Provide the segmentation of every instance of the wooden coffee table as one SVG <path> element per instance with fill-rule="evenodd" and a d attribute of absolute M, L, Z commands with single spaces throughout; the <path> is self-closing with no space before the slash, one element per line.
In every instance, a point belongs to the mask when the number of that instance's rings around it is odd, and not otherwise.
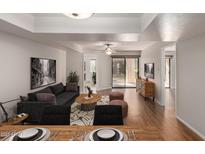
<path fill-rule="evenodd" d="M 95 106 L 100 99 L 101 101 L 101 95 L 97 94 L 92 94 L 90 98 L 88 98 L 88 94 L 79 94 L 81 95 L 77 97 L 75 101 L 81 105 L 81 110 L 84 111 L 90 111 L 94 109 L 95 107 Z"/>

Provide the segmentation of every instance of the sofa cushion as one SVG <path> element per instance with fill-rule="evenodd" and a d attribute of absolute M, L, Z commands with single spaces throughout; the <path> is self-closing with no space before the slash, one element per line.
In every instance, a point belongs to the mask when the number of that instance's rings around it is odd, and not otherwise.
<path fill-rule="evenodd" d="M 43 89 L 32 93 L 28 93 L 28 97 L 29 101 L 37 101 L 37 99 L 36 94 L 41 93 L 48 93 L 53 94 L 53 93 L 50 87 L 47 87 Z"/>
<path fill-rule="evenodd" d="M 24 113 L 30 114 L 29 115 L 28 119 L 27 119 L 24 121 L 30 123 L 34 124 L 38 124 L 41 118 L 43 110 L 46 106 L 53 105 L 49 103 L 45 103 L 36 101 L 26 101 L 22 102 L 19 102 L 17 105 L 17 114 Z"/>
<path fill-rule="evenodd" d="M 55 105 L 56 103 L 56 96 L 54 94 L 46 93 L 38 93 L 37 95 L 36 93 L 37 101 L 43 102 L 50 103 Z"/>
<path fill-rule="evenodd" d="M 52 92 L 56 95 L 57 95 L 64 92 L 64 87 L 62 83 L 59 83 L 59 84 L 52 86 L 51 85 Z"/>
<path fill-rule="evenodd" d="M 69 92 L 77 92 L 78 90 L 78 84 L 76 83 L 68 83 L 66 86 L 66 91 Z"/>
<path fill-rule="evenodd" d="M 65 92 L 60 94 L 56 97 L 56 101 L 58 105 L 64 105 L 71 101 L 75 96 L 76 98 L 76 93 L 74 92 Z"/>

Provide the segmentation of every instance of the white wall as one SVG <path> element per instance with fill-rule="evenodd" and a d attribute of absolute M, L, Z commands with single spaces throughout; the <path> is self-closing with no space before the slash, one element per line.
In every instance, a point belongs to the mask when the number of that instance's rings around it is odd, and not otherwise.
<path fill-rule="evenodd" d="M 154 71 L 155 69 L 154 75 L 154 79 L 149 79 L 149 80 L 154 82 L 155 84 L 155 91 L 156 101 L 161 104 L 162 104 L 161 99 L 161 47 L 160 43 L 158 43 L 146 49 L 141 52 L 140 63 L 140 75 L 142 78 L 146 78 L 144 76 L 144 64 L 147 63 L 154 63 Z"/>
<path fill-rule="evenodd" d="M 99 90 L 108 89 L 112 87 L 112 58 L 104 53 L 98 53 L 97 56 L 97 71 L 96 75 L 97 79 L 96 78 L 97 82 L 97 90 Z"/>
<path fill-rule="evenodd" d="M 204 122 L 205 114 L 205 93 L 204 89 L 205 85 L 204 78 L 205 80 L 205 68 L 204 70 L 205 62 L 205 36 L 201 36 L 203 37 L 193 38 L 188 40 L 180 41 L 177 44 L 177 50 L 176 54 L 177 62 L 177 107 L 176 105 L 177 112 L 177 116 L 187 124 L 188 126 L 193 128 L 200 135 L 205 139 L 205 120 Z"/>
<path fill-rule="evenodd" d="M 26 96 L 28 92 L 31 92 L 30 87 L 30 57 L 39 57 L 44 58 L 55 59 L 57 63 L 57 83 L 61 82 L 65 83 L 66 79 L 66 52 L 62 50 L 55 49 L 45 45 L 37 43 L 33 41 L 12 35 L 6 33 L 0 32 L 0 88 L 0 100 L 2 102 L 18 98 L 21 95 Z M 12 102 L 5 106 L 9 112 L 10 116 L 15 113 L 16 107 L 16 102 Z M 2 118 L 2 114 L 0 113 L 0 122 Z M 0 111 L 1 112 L 1 108 Z"/>
<path fill-rule="evenodd" d="M 85 53 L 84 56 L 84 60 L 87 61 L 90 59 L 96 59 L 96 89 L 99 90 L 108 89 L 112 87 L 112 58 L 104 53 L 100 53 L 96 52 L 97 53 Z"/>
<path fill-rule="evenodd" d="M 83 90 L 83 54 L 79 52 L 75 51 L 71 49 L 68 49 L 67 52 L 67 62 L 66 66 L 67 65 L 66 71 L 67 77 L 71 71 L 76 71 L 79 76 L 79 83 L 78 83 L 80 87 L 81 93 Z"/>
<path fill-rule="evenodd" d="M 176 89 L 176 56 L 175 54 L 171 60 L 171 86 L 170 84 L 171 88 L 172 89 Z"/>

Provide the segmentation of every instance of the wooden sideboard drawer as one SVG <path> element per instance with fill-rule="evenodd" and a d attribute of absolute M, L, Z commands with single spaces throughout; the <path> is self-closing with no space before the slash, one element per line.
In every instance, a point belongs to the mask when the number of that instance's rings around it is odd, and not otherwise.
<path fill-rule="evenodd" d="M 135 90 L 138 90 L 139 88 L 140 87 L 140 94 L 146 99 L 148 97 L 152 97 L 152 98 L 154 102 L 155 96 L 155 86 L 154 82 L 148 81 L 147 81 L 143 79 L 139 80 L 141 79 L 137 79 L 137 82 L 138 86 L 135 87 L 138 87 L 138 89 Z M 140 86 L 139 85 L 140 83 L 142 85 Z"/>

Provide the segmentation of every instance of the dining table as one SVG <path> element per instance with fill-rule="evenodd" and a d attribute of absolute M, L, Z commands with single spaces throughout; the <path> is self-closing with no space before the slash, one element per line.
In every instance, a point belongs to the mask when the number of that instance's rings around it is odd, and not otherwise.
<path fill-rule="evenodd" d="M 84 141 L 85 136 L 92 131 L 96 129 L 103 128 L 114 128 L 119 130 L 123 132 L 127 135 L 128 139 L 128 141 L 160 141 L 164 140 L 160 133 L 160 131 L 156 129 L 140 129 L 134 126 L 85 126 L 80 126 L 62 125 L 0 125 L 0 140 L 5 140 L 10 136 L 13 134 L 26 129 L 31 128 L 47 128 L 50 132 L 50 136 L 48 140 L 49 141 Z"/>

